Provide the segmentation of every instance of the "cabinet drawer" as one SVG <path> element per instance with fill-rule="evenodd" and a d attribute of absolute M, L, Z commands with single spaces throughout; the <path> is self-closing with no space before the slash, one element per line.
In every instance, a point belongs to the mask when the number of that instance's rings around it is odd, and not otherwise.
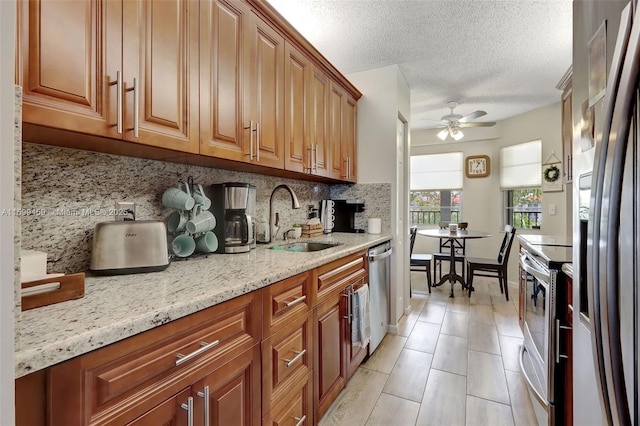
<path fill-rule="evenodd" d="M 314 425 L 312 399 L 312 375 L 311 373 L 295 384 L 283 400 L 273 406 L 271 410 L 263 419 L 263 426 L 268 426 L 301 425 L 301 426 Z"/>
<path fill-rule="evenodd" d="M 50 368 L 48 397 L 51 402 L 50 421 L 52 425 L 107 424 L 122 424 L 145 412 L 145 408 L 156 405 L 192 383 L 196 379 L 209 372 L 261 341 L 261 292 L 253 292 L 212 307 Z"/>
<path fill-rule="evenodd" d="M 317 280 L 315 281 L 313 290 L 315 294 L 314 301 L 314 305 L 322 302 L 327 299 L 330 295 L 336 291 L 340 291 L 349 284 L 353 284 L 357 280 L 364 276 L 366 281 L 367 271 L 366 252 L 360 252 L 340 259 L 317 268 Z"/>
<path fill-rule="evenodd" d="M 313 360 L 312 345 L 313 339 L 312 314 L 308 313 L 297 318 L 262 342 L 262 383 L 263 407 L 267 410 L 291 390 L 291 386 L 303 376 L 307 375 L 311 371 Z"/>
<path fill-rule="evenodd" d="M 263 300 L 263 338 L 270 336 L 273 332 L 291 321 L 291 319 L 299 315 L 304 314 L 309 311 L 312 302 L 310 294 L 312 272 L 307 272 L 287 279 L 269 286 L 264 289 Z"/>

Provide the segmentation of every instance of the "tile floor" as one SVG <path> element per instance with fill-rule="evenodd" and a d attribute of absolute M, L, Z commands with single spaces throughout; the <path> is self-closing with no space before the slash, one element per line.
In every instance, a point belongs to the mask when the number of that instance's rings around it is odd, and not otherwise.
<path fill-rule="evenodd" d="M 518 353 L 522 338 L 517 315 L 517 287 L 510 287 L 510 302 L 505 301 L 496 280 L 478 278 L 474 280 L 475 291 L 470 299 L 456 286 L 455 298 L 449 298 L 449 285 L 433 289 L 431 294 L 419 294 L 420 288 L 427 289 L 424 274 L 412 272 L 414 293 L 411 301 L 412 311 L 401 318 L 398 334 L 387 334 L 375 353 L 362 364 L 320 422 L 320 426 L 337 425 L 397 426 L 414 425 L 522 425 L 531 426 L 536 425 L 535 415 L 523 380 L 519 372 Z"/>

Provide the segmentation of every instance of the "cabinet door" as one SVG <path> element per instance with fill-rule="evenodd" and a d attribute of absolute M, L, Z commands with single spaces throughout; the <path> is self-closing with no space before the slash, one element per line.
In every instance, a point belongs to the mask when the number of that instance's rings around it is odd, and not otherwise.
<path fill-rule="evenodd" d="M 205 424 L 205 417 L 209 420 L 208 424 L 212 426 L 228 426 L 259 425 L 261 420 L 260 345 L 256 345 L 251 349 L 246 351 L 192 386 L 194 394 L 194 425 L 200 425 Z"/>
<path fill-rule="evenodd" d="M 22 117 L 24 122 L 101 136 L 118 137 L 116 125 L 117 71 L 121 70 L 121 54 L 122 2 L 93 0 L 71 1 L 49 1 L 36 0 L 18 2 L 18 32 L 17 36 L 18 54 L 16 78 L 18 84 L 23 85 L 23 106 Z"/>
<path fill-rule="evenodd" d="M 193 1 L 170 0 L 141 2 L 132 0 L 124 0 L 123 26 L 124 118 L 124 140 L 181 151 L 196 153 L 199 151 L 198 142 L 199 73 L 198 64 L 198 3 Z"/>
<path fill-rule="evenodd" d="M 315 419 L 321 418 L 344 387 L 346 382 L 345 375 L 344 348 L 344 328 L 343 317 L 345 313 L 343 306 L 343 292 L 338 292 L 316 307 L 314 314 L 315 357 L 314 368 L 314 395 Z"/>
<path fill-rule="evenodd" d="M 360 276 L 353 277 L 351 286 L 345 290 L 345 298 L 342 300 L 345 305 L 346 317 L 344 322 L 345 326 L 345 350 L 346 372 L 346 379 L 349 380 L 353 375 L 363 360 L 367 353 L 367 345 L 362 345 L 359 340 L 354 341 L 351 337 L 354 326 L 353 322 L 356 315 L 353 311 L 354 307 L 353 302 L 349 303 L 349 297 L 352 301 L 353 292 L 366 283 L 366 278 L 363 272 Z"/>
<path fill-rule="evenodd" d="M 572 83 L 569 82 L 562 95 L 562 99 L 561 103 L 562 107 L 562 133 L 563 155 L 563 182 L 568 183 L 572 182 L 572 163 L 573 128 L 572 105 Z"/>
<path fill-rule="evenodd" d="M 250 89 L 245 91 L 245 117 L 244 122 L 245 128 L 253 122 L 255 132 L 244 132 L 245 138 L 255 133 L 253 145 L 253 161 L 260 165 L 284 169 L 284 40 L 281 35 L 256 15 L 252 14 L 249 36 L 250 64 L 245 75 L 249 80 L 247 86 Z"/>
<path fill-rule="evenodd" d="M 148 412 L 127 424 L 133 426 L 160 425 L 188 426 L 189 422 L 189 416 L 193 416 L 193 405 L 190 413 L 188 408 L 184 408 L 183 404 L 188 405 L 188 399 L 191 395 L 190 388 L 181 392 L 177 395 L 160 404 Z"/>
<path fill-rule="evenodd" d="M 329 109 L 330 81 L 326 74 L 319 69 L 314 67 L 313 77 L 311 82 L 310 121 L 310 139 L 313 149 L 313 159 L 314 173 L 322 176 L 331 177 L 330 164 L 329 122 Z"/>
<path fill-rule="evenodd" d="M 312 380 L 312 375 L 309 374 L 296 384 L 283 400 L 276 404 L 263 419 L 263 426 L 269 426 L 314 425 L 312 399 L 313 395 Z"/>
<path fill-rule="evenodd" d="M 285 43 L 285 169 L 305 173 L 313 173 L 312 163 L 313 157 L 311 150 L 312 146 L 309 139 L 309 108 L 311 79 L 313 75 L 313 65 L 304 55 L 288 43 Z"/>
<path fill-rule="evenodd" d="M 357 138 L 356 134 L 357 110 L 357 101 L 348 95 L 345 94 L 342 112 L 343 113 L 342 122 L 342 144 L 341 148 L 342 156 L 342 161 L 345 162 L 346 172 L 346 180 L 352 182 L 356 182 L 357 178 L 357 166 L 356 152 Z"/>
<path fill-rule="evenodd" d="M 342 131 L 343 107 L 344 102 L 343 100 L 346 95 L 345 91 L 338 85 L 332 83 L 331 86 L 329 101 L 329 139 L 331 153 L 330 160 L 330 174 L 332 178 L 339 179 L 346 179 L 346 162 L 343 162 L 343 139 L 344 135 Z"/>
<path fill-rule="evenodd" d="M 251 11 L 243 2 L 220 0 L 204 0 L 201 2 L 200 23 L 200 154 L 238 161 L 249 161 L 249 138 L 252 131 L 247 120 L 246 129 L 243 128 L 243 94 L 245 68 L 249 68 L 250 52 L 246 38 Z"/>

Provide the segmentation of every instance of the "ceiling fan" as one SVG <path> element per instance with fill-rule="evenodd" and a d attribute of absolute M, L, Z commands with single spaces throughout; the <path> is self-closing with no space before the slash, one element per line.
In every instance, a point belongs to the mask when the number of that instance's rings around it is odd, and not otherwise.
<path fill-rule="evenodd" d="M 458 106 L 458 102 L 448 102 L 447 106 L 450 110 L 450 113 L 441 117 L 441 125 L 436 127 L 442 127 L 443 129 L 437 135 L 443 142 L 449 135 L 456 141 L 458 141 L 464 137 L 464 135 L 460 128 L 469 127 L 490 127 L 495 125 L 495 122 L 472 122 L 471 120 L 481 117 L 487 114 L 485 111 L 478 110 L 463 116 L 464 115 L 454 113 L 454 109 Z"/>

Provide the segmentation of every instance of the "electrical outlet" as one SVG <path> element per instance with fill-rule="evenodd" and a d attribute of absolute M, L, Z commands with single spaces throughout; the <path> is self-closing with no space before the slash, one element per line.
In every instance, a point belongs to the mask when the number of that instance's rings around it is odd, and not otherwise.
<path fill-rule="evenodd" d="M 548 208 L 549 215 L 556 215 L 556 205 L 554 204 L 550 204 Z"/>
<path fill-rule="evenodd" d="M 135 202 L 129 202 L 115 201 L 115 220 L 118 221 L 131 220 L 135 220 Z"/>

